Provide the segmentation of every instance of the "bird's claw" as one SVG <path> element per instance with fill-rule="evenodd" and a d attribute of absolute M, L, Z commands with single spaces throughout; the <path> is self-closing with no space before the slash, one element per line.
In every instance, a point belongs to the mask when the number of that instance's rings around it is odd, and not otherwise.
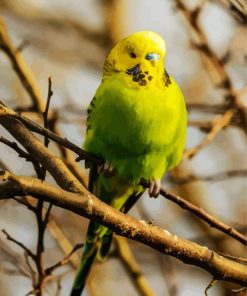
<path fill-rule="evenodd" d="M 150 197 L 154 197 L 154 198 L 158 197 L 159 193 L 160 193 L 161 185 L 161 180 L 159 179 L 157 180 L 152 180 L 150 181 L 149 190 L 148 189 L 149 195 Z"/>
<path fill-rule="evenodd" d="M 109 173 L 113 172 L 113 170 L 114 168 L 111 163 L 107 161 L 105 161 L 102 165 L 98 167 L 98 173 L 104 173 L 102 174 Z"/>

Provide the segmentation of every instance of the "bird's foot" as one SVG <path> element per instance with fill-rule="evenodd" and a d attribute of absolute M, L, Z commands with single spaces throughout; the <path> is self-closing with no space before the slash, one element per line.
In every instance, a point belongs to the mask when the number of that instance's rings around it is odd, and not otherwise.
<path fill-rule="evenodd" d="M 98 173 L 109 174 L 107 173 L 112 173 L 114 169 L 114 168 L 110 162 L 106 161 L 102 164 L 102 165 L 98 167 Z"/>
<path fill-rule="evenodd" d="M 161 186 L 161 180 L 159 179 L 157 180 L 150 180 L 149 190 L 148 190 L 150 198 L 151 197 L 157 198 L 160 192 Z"/>

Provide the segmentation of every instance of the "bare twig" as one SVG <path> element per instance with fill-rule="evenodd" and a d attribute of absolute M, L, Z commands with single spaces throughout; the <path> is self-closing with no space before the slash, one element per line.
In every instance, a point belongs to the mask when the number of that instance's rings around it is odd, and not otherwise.
<path fill-rule="evenodd" d="M 247 2 L 244 0 L 212 0 L 215 2 L 220 4 L 227 9 L 228 12 L 229 10 L 236 19 L 237 20 L 243 24 L 246 24 L 247 20 Z"/>
<path fill-rule="evenodd" d="M 36 211 L 36 207 L 32 206 L 31 204 L 26 201 L 26 198 L 20 198 L 14 197 L 13 199 L 17 202 L 25 206 L 30 210 L 35 213 Z"/>
<path fill-rule="evenodd" d="M 33 268 L 30 263 L 28 253 L 26 252 L 24 252 L 24 255 L 25 261 L 30 271 L 33 284 L 35 281 L 35 270 L 34 272 Z"/>
<path fill-rule="evenodd" d="M 50 105 L 50 101 L 53 94 L 52 87 L 52 82 L 51 77 L 49 77 L 48 82 L 48 89 L 47 100 L 45 108 L 45 111 L 43 112 L 44 126 L 46 128 L 48 128 L 48 113 Z M 45 140 L 44 144 L 47 148 L 48 147 L 49 141 L 47 137 L 45 135 Z"/>
<path fill-rule="evenodd" d="M 42 112 L 45 108 L 44 103 L 41 92 L 38 85 L 35 80 L 32 72 L 28 65 L 27 65 L 20 52 L 14 47 L 10 38 L 8 34 L 7 29 L 4 22 L 0 16 L 0 48 L 6 53 L 9 58 L 16 73 L 20 79 L 24 87 L 32 99 L 33 103 L 33 106 L 36 111 Z"/>
<path fill-rule="evenodd" d="M 76 244 L 73 248 L 68 255 L 67 255 L 61 260 L 55 264 L 45 269 L 45 272 L 46 276 L 51 275 L 53 271 L 62 266 L 66 264 L 67 264 L 67 263 L 72 255 L 78 250 L 82 248 L 85 245 L 83 244 Z"/>
<path fill-rule="evenodd" d="M 221 172 L 211 175 L 207 176 L 189 175 L 185 177 L 181 178 L 176 178 L 172 176 L 169 177 L 169 179 L 172 183 L 179 184 L 179 185 L 191 182 L 199 181 L 210 182 L 216 182 L 225 180 L 229 178 L 234 178 L 247 177 L 247 169 L 240 169 L 238 170 L 231 170 L 223 172 Z"/>
<path fill-rule="evenodd" d="M 3 115 L 11 116 L 19 120 L 32 131 L 47 137 L 57 143 L 71 150 L 76 153 L 78 157 L 77 161 L 84 159 L 100 164 L 102 164 L 103 160 L 88 153 L 81 149 L 77 146 L 69 141 L 68 139 L 64 138 L 62 138 L 56 134 L 45 128 L 25 117 L 8 108 L 0 101 L 0 116 Z"/>
<path fill-rule="evenodd" d="M 216 284 L 218 280 L 214 278 L 213 278 L 209 284 L 206 288 L 204 294 L 205 292 L 205 296 L 208 296 L 208 291 Z"/>
<path fill-rule="evenodd" d="M 200 14 L 202 10 L 198 7 L 192 11 L 188 9 L 182 0 L 176 0 L 177 7 L 183 14 L 190 28 L 195 33 L 198 38 L 199 42 L 191 41 L 192 46 L 201 54 L 202 60 L 213 83 L 226 91 L 225 100 L 229 106 L 230 110 L 233 109 L 236 111 L 232 114 L 227 124 L 229 124 L 233 116 L 238 116 L 239 124 L 246 133 L 247 121 L 246 110 L 239 102 L 237 93 L 234 88 L 231 80 L 227 72 L 224 64 L 221 60 L 212 49 L 209 45 L 207 37 L 203 30 L 199 21 Z"/>
<path fill-rule="evenodd" d="M 10 247 L 9 243 L 5 242 L 5 240 L 1 238 L 0 239 L 0 254 L 5 256 L 4 257 L 5 261 L 6 261 L 15 267 L 19 272 L 19 274 L 24 275 L 22 276 L 28 277 L 30 276 L 30 272 L 29 268 L 26 263 L 23 257 L 20 253 L 15 251 Z M 3 260 L 1 260 L 1 264 L 3 264 Z"/>
<path fill-rule="evenodd" d="M 155 295 L 145 278 L 141 270 L 139 265 L 135 259 L 127 242 L 125 238 L 117 236 L 115 236 L 115 239 L 117 247 L 117 252 L 120 259 L 130 276 L 140 295 L 147 296 L 153 296 Z"/>
<path fill-rule="evenodd" d="M 33 166 L 35 171 L 36 171 L 37 175 L 40 175 L 41 173 L 41 168 L 38 162 L 32 156 L 32 155 L 26 152 L 17 145 L 17 143 L 9 141 L 9 140 L 2 136 L 0 136 L 0 142 L 1 142 L 8 146 L 17 152 L 19 157 L 24 158 L 27 160 L 25 161 L 31 162 Z"/>
<path fill-rule="evenodd" d="M 196 146 L 192 148 L 185 151 L 183 157 L 184 159 L 189 158 L 191 159 L 193 157 L 197 154 L 205 147 L 211 143 L 212 141 L 218 134 L 222 129 L 228 125 L 234 115 L 234 110 L 230 109 L 221 117 L 216 119 L 214 122 L 210 131 L 207 135 L 203 140 L 203 141 Z"/>
<path fill-rule="evenodd" d="M 188 210 L 188 211 L 207 223 L 212 227 L 217 229 L 234 238 L 240 242 L 244 245 L 247 245 L 247 237 L 232 227 L 224 223 L 208 213 L 203 209 L 198 207 L 173 193 L 170 193 L 162 188 L 160 192 L 161 195 L 177 204 L 178 205 L 182 208 Z"/>
<path fill-rule="evenodd" d="M 230 259 L 240 263 L 247 264 L 247 258 L 243 258 L 234 256 L 221 252 L 216 252 L 222 256 Z"/>
<path fill-rule="evenodd" d="M 6 230 L 2 229 L 2 231 L 6 236 L 6 237 L 8 240 L 13 242 L 23 249 L 27 254 L 29 256 L 34 260 L 36 259 L 36 257 L 34 253 L 23 244 L 15 239 L 11 236 L 8 234 Z"/>

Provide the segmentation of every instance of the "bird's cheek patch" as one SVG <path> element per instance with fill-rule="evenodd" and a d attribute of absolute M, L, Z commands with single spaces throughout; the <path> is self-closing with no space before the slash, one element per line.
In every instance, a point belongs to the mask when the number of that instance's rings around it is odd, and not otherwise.
<path fill-rule="evenodd" d="M 172 83 L 170 77 L 170 76 L 167 71 L 165 71 L 163 77 L 163 81 L 166 87 L 169 87 Z"/>

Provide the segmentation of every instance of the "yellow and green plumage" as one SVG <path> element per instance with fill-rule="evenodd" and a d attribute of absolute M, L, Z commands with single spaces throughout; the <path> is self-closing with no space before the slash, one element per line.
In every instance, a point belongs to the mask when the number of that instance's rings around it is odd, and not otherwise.
<path fill-rule="evenodd" d="M 101 157 L 113 167 L 113 171 L 100 170 L 95 165 L 91 169 L 89 186 L 93 193 L 105 202 L 117 209 L 126 212 L 144 191 L 143 187 L 138 184 L 142 178 L 152 183 L 160 180 L 166 170 L 171 169 L 178 164 L 181 159 L 185 143 L 187 115 L 183 96 L 177 84 L 168 74 L 164 68 L 164 59 L 166 51 L 165 43 L 161 36 L 151 31 L 141 31 L 133 34 L 117 43 L 107 56 L 104 65 L 102 82 L 97 90 L 88 110 L 87 131 L 84 147 L 88 151 Z M 95 256 L 102 259 L 106 256 L 110 246 L 112 232 L 106 228 L 94 222 L 90 222 L 85 249 L 82 258 L 82 262 L 73 287 L 72 296 L 81 295 L 87 275 Z M 151 196 L 157 195 L 157 189 L 152 188 L 149 192 Z"/>

